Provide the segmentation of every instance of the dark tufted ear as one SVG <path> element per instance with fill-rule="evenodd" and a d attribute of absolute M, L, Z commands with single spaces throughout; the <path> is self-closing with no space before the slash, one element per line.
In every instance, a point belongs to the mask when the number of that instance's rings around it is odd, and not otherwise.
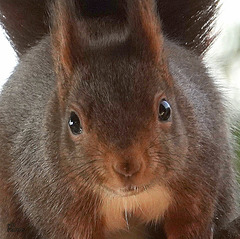
<path fill-rule="evenodd" d="M 81 62 L 82 50 L 84 46 L 84 42 L 85 26 L 80 19 L 81 18 L 80 14 L 80 9 L 77 9 L 78 5 L 76 0 L 57 0 L 52 6 L 52 24 L 51 31 L 52 53 L 54 61 L 56 76 L 57 76 L 60 101 L 64 101 L 66 98 L 70 88 L 72 84 L 72 76 L 74 69 L 78 62 Z"/>
<path fill-rule="evenodd" d="M 160 22 L 157 12 L 156 3 L 154 0 L 132 0 L 127 2 L 128 7 L 128 11 L 127 15 L 130 31 L 129 35 L 131 43 L 133 47 L 135 46 L 138 53 L 143 54 L 144 57 L 146 57 L 146 53 L 150 54 L 150 58 L 157 60 L 162 55 L 163 49 L 163 37 L 161 29 Z"/>
<path fill-rule="evenodd" d="M 57 0 L 53 6 L 53 12 L 52 17 L 53 21 L 52 26 L 51 37 L 53 48 L 53 54 L 56 67 L 56 71 L 58 75 L 63 73 L 62 77 L 68 78 L 72 75 L 73 68 L 76 63 L 80 50 L 81 43 L 80 42 L 77 34 L 79 30 L 83 33 L 85 29 L 78 29 L 78 20 L 76 14 L 76 10 L 75 1 L 71 0 Z"/>

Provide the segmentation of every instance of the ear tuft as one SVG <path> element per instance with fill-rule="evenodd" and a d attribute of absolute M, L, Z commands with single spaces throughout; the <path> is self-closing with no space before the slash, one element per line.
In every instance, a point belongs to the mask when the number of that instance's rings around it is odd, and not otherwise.
<path fill-rule="evenodd" d="M 51 37 L 53 48 L 53 55 L 57 72 L 57 74 L 63 74 L 64 77 L 70 77 L 73 70 L 74 58 L 73 49 L 74 37 L 75 39 L 74 22 L 73 9 L 73 2 L 70 0 L 67 4 L 66 1 L 59 0 L 54 3 L 53 8 L 54 9 L 53 14 L 53 24 L 51 33 Z"/>
<path fill-rule="evenodd" d="M 136 47 L 138 51 L 151 52 L 151 59 L 156 59 L 162 54 L 163 48 L 163 38 L 162 34 L 160 21 L 157 12 L 157 8 L 156 4 L 154 0 L 132 0 L 127 2 L 128 8 L 128 20 L 130 28 L 130 38 L 132 42 Z"/>
<path fill-rule="evenodd" d="M 77 16 L 77 8 L 75 0 L 57 0 L 52 6 L 53 11 L 52 20 L 51 38 L 53 50 L 52 51 L 54 62 L 55 67 L 55 71 L 57 75 L 58 81 L 59 97 L 61 101 L 65 101 L 65 98 L 67 98 L 69 90 L 72 84 L 72 77 L 75 66 L 77 65 L 81 56 L 81 39 L 79 36 L 79 27 L 82 34 L 84 31 L 84 26 L 81 25 L 79 16 Z"/>

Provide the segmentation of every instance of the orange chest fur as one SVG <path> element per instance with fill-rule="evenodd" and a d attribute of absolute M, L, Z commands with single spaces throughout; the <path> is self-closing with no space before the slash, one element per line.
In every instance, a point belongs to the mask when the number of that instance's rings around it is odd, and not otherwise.
<path fill-rule="evenodd" d="M 144 232 L 143 225 L 152 221 L 155 222 L 159 221 L 163 217 L 171 202 L 171 197 L 170 193 L 165 187 L 156 186 L 151 189 L 143 192 L 139 194 L 126 197 L 111 195 L 104 194 L 102 198 L 103 202 L 102 203 L 101 213 L 104 219 L 106 228 L 106 234 L 117 232 L 119 230 L 127 231 L 126 236 L 120 238 L 128 239 L 127 235 L 131 235 L 130 238 L 135 238 L 141 239 Z M 111 238 L 116 238 L 111 236 Z"/>

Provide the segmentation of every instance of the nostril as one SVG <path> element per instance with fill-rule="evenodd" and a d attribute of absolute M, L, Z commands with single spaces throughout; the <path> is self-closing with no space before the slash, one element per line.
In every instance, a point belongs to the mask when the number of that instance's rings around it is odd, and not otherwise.
<path fill-rule="evenodd" d="M 134 162 L 129 163 L 129 162 L 122 163 L 116 162 L 113 166 L 113 170 L 118 174 L 125 177 L 131 177 L 139 172 L 141 168 L 142 167 L 140 162 L 136 162 L 132 163 Z"/>

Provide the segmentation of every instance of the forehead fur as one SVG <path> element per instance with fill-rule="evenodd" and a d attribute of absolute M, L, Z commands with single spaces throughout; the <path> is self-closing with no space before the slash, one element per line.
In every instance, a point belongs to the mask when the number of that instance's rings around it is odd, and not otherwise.
<path fill-rule="evenodd" d="M 154 100 L 156 95 L 164 90 L 167 85 L 161 70 L 155 62 L 147 62 L 131 55 L 126 46 L 121 46 L 114 49 L 109 49 L 109 53 L 105 49 L 104 54 L 99 50 L 91 52 L 91 56 L 85 62 L 85 64 L 78 68 L 74 75 L 76 84 L 71 99 L 81 104 L 87 117 L 91 123 L 102 136 L 109 137 L 118 138 L 122 136 L 125 138 L 131 138 L 137 131 L 147 126 L 153 118 L 154 110 Z"/>

